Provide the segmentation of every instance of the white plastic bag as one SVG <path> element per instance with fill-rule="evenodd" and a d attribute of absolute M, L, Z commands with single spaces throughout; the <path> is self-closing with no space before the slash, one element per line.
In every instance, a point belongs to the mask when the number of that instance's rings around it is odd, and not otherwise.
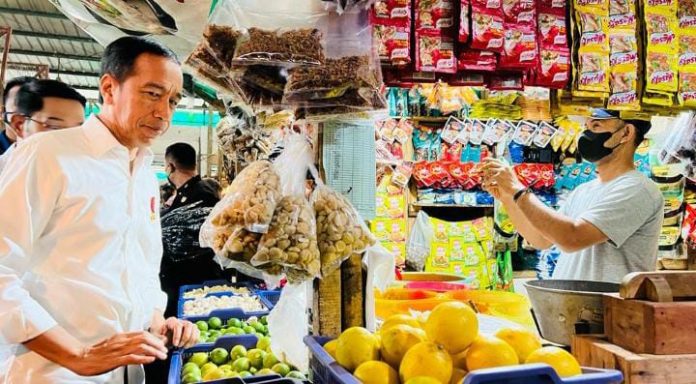
<path fill-rule="evenodd" d="M 308 350 L 303 341 L 304 337 L 308 335 L 309 321 L 308 315 L 309 297 L 312 287 L 312 283 L 308 281 L 298 284 L 288 284 L 283 288 L 279 301 L 269 315 L 268 320 L 269 333 L 273 335 L 271 342 L 271 350 L 280 360 L 288 362 L 303 372 L 307 372 L 309 368 L 309 359 Z"/>
<path fill-rule="evenodd" d="M 658 157 L 661 163 L 666 164 L 671 164 L 680 163 L 684 168 L 683 172 L 684 176 L 696 182 L 696 113 L 692 111 L 682 113 L 670 127 L 669 134 L 660 151 Z"/>
<path fill-rule="evenodd" d="M 377 244 L 367 248 L 363 261 L 363 265 L 367 268 L 367 272 L 365 310 L 366 328 L 372 332 L 376 331 L 376 314 L 374 288 L 380 291 L 385 291 L 395 278 L 395 261 L 396 255 L 391 253 L 381 245 Z"/>
<path fill-rule="evenodd" d="M 424 271 L 426 261 L 430 253 L 430 245 L 433 238 L 434 234 L 429 217 L 424 211 L 420 211 L 417 216 L 407 244 L 407 252 L 406 263 L 409 268 L 418 271 Z"/>

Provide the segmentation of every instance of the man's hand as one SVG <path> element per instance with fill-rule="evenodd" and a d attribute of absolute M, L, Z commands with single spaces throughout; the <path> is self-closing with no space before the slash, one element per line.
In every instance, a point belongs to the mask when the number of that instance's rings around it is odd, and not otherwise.
<path fill-rule="evenodd" d="M 149 331 L 155 335 L 163 338 L 174 346 L 188 348 L 194 346 L 197 342 L 199 338 L 199 330 L 194 324 L 188 321 L 178 319 L 175 317 L 171 317 L 163 321 L 153 321 Z"/>
<path fill-rule="evenodd" d="M 490 193 L 497 199 L 501 200 L 506 205 L 512 203 L 514 194 L 525 187 L 519 180 L 513 168 L 497 159 L 487 159 L 483 166 L 483 188 Z"/>
<path fill-rule="evenodd" d="M 81 346 L 79 341 L 69 334 L 62 327 L 55 327 L 50 330 L 24 343 L 25 347 L 54 362 L 82 376 L 93 376 L 102 374 L 123 366 L 129 365 L 148 364 L 153 362 L 157 359 L 165 360 L 168 356 L 164 341 L 145 331 L 117 334 L 90 347 Z"/>

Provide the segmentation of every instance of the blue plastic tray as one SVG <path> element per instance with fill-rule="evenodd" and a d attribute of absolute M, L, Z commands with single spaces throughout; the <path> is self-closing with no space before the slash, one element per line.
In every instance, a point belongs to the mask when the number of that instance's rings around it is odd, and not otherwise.
<path fill-rule="evenodd" d="M 254 292 L 253 286 L 249 283 L 232 283 L 231 281 L 223 279 L 217 280 L 211 280 L 205 281 L 200 284 L 184 285 L 180 287 L 179 292 L 179 301 L 186 300 L 191 300 L 189 299 L 184 299 L 184 294 L 189 291 L 197 289 L 219 285 L 226 285 L 235 287 L 239 288 L 246 287 L 252 295 Z M 229 290 L 228 292 L 222 292 L 210 293 L 205 296 L 208 296 L 237 295 Z"/>
<path fill-rule="evenodd" d="M 233 309 L 231 310 L 224 310 L 214 311 L 224 324 L 231 318 L 236 318 L 242 320 L 246 320 L 251 317 L 256 315 L 251 315 L 242 311 L 238 309 Z M 253 337 L 257 342 L 259 338 L 255 335 L 226 335 L 218 338 L 215 342 L 218 342 L 224 339 L 232 339 L 242 337 Z M 211 316 L 192 316 L 187 318 L 188 321 L 195 323 L 202 320 L 207 322 Z M 211 347 L 216 343 L 201 343 L 196 345 L 196 347 Z M 240 344 L 238 343 L 233 345 Z"/>
<path fill-rule="evenodd" d="M 259 297 L 261 301 L 269 310 L 273 309 L 279 300 L 281 292 L 280 290 L 259 290 L 255 292 Z"/>
<path fill-rule="evenodd" d="M 261 299 L 260 295 L 254 294 L 252 292 L 251 296 L 259 297 L 259 300 L 266 309 L 259 311 L 246 312 L 240 308 L 218 309 L 211 312 L 205 315 L 197 315 L 185 316 L 183 308 L 185 302 L 193 300 L 194 299 L 184 300 L 179 300 L 177 310 L 178 318 L 189 320 L 194 317 L 203 317 L 207 318 L 216 316 L 222 318 L 223 316 L 234 317 L 244 316 L 248 317 L 255 316 L 259 317 L 261 316 L 268 315 L 269 311 L 268 305 Z M 229 294 L 217 295 L 218 296 L 236 296 L 228 293 Z"/>
<path fill-rule="evenodd" d="M 218 347 L 224 348 L 228 350 L 237 345 L 243 345 L 246 349 L 251 349 L 255 347 L 258 339 L 252 335 L 240 335 L 238 336 L 218 339 L 212 346 L 208 345 L 198 345 L 188 349 L 176 351 L 172 354 L 168 380 L 169 384 L 181 384 L 181 371 L 185 360 L 196 352 L 209 352 Z M 216 380 L 215 383 L 237 383 L 237 381 L 225 381 L 233 379 Z M 273 376 L 265 376 L 265 378 L 272 379 L 279 379 L 280 376 L 275 375 Z M 264 376 L 253 379 L 262 379 Z M 248 383 L 250 378 L 245 381 Z M 212 381 L 207 383 L 214 383 Z"/>
<path fill-rule="evenodd" d="M 550 366 L 543 364 L 529 364 L 516 366 L 479 370 L 469 373 L 462 384 L 606 384 L 621 383 L 623 379 L 622 373 L 614 370 L 583 368 L 583 375 L 561 379 Z M 310 376 L 314 384 L 361 384 L 358 380 L 342 367 L 324 350 L 323 345 L 332 339 L 330 337 L 308 336 L 303 339 L 310 351 Z"/>

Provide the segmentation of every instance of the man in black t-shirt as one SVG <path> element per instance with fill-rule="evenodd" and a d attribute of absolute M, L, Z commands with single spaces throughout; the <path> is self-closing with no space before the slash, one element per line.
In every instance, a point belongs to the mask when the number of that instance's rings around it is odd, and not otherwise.
<path fill-rule="evenodd" d="M 219 200 L 219 191 L 210 183 L 201 179 L 196 170 L 196 151 L 191 145 L 184 143 L 176 143 L 167 148 L 165 154 L 165 169 L 170 184 L 174 185 L 175 191 L 161 212 L 162 229 L 164 252 L 161 265 L 160 278 L 163 291 L 168 295 L 167 316 L 176 316 L 179 287 L 183 285 L 198 284 L 204 281 L 222 278 L 221 267 L 215 262 L 213 250 L 206 248 L 201 248 L 199 242 L 199 233 L 201 226 L 212 209 Z"/>

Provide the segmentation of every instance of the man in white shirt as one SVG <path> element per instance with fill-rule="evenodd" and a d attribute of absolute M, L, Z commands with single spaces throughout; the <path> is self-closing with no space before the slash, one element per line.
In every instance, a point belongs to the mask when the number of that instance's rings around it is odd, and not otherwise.
<path fill-rule="evenodd" d="M 199 335 L 195 325 L 173 318 L 165 319 L 162 314 L 168 300 L 160 288 L 158 273 L 162 252 L 158 184 L 151 166 L 152 153 L 147 147 L 169 127 L 182 87 L 183 77 L 179 63 L 170 50 L 148 39 L 124 36 L 106 47 L 102 61 L 100 88 L 103 103 L 100 115 L 90 117 L 82 126 L 32 136 L 16 148 L 0 178 L 0 295 L 0 358 L 6 359 L 2 373 L 6 383 L 121 383 L 138 384 L 145 381 L 141 365 L 167 358 L 167 344 L 186 347 L 194 345 Z"/>
<path fill-rule="evenodd" d="M 596 164 L 598 178 L 575 189 L 558 212 L 546 206 L 519 181 L 512 168 L 496 160 L 490 160 L 484 167 L 484 187 L 503 203 L 513 223 L 526 240 L 538 249 L 545 249 L 556 244 L 562 251 L 553 275 L 554 279 L 600 281 L 619 283 L 627 273 L 655 270 L 659 236 L 663 218 L 663 198 L 656 185 L 634 167 L 634 154 L 651 126 L 649 121 L 622 116 L 619 112 L 596 108 L 587 123 L 587 128 L 578 140 L 578 151 L 585 160 Z"/>
<path fill-rule="evenodd" d="M 16 93 L 14 111 L 9 118 L 10 129 L 17 135 L 17 141 L 10 146 L 0 157 L 0 173 L 1 173 L 12 152 L 19 142 L 37 133 L 79 126 L 84 123 L 84 108 L 87 100 L 78 92 L 66 84 L 55 80 L 44 80 L 34 79 L 22 85 Z"/>

